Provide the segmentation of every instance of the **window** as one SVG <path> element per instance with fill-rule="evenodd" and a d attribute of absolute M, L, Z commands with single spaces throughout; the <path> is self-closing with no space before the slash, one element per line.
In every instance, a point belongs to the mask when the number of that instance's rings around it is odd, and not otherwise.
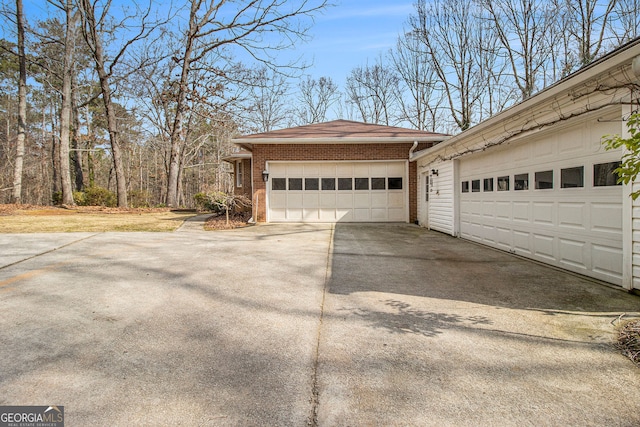
<path fill-rule="evenodd" d="M 575 188 L 584 187 L 584 166 L 579 166 L 581 167 L 576 167 L 561 169 L 561 188 Z"/>
<path fill-rule="evenodd" d="M 461 189 L 462 193 L 468 193 L 469 191 L 469 182 L 467 181 L 463 181 L 461 184 Z"/>
<path fill-rule="evenodd" d="M 355 189 L 358 190 L 369 190 L 369 178 L 355 178 Z"/>
<path fill-rule="evenodd" d="M 510 177 L 508 176 L 497 177 L 497 190 L 500 191 L 509 191 L 510 187 Z"/>
<path fill-rule="evenodd" d="M 528 190 L 529 186 L 529 177 L 528 173 L 524 173 L 526 174 L 519 174 L 514 176 L 514 190 L 518 191 L 521 190 Z"/>
<path fill-rule="evenodd" d="M 319 179 L 317 178 L 305 178 L 305 190 L 311 190 L 311 191 L 320 189 L 319 188 Z"/>
<path fill-rule="evenodd" d="M 371 189 L 374 190 L 385 190 L 386 188 L 386 179 L 384 178 L 371 178 Z"/>
<path fill-rule="evenodd" d="M 479 179 L 477 180 L 473 180 L 472 183 L 472 192 L 480 192 L 480 181 Z"/>
<path fill-rule="evenodd" d="M 352 178 L 338 178 L 338 190 L 352 190 Z"/>
<path fill-rule="evenodd" d="M 429 200 L 430 184 L 431 179 L 432 181 L 432 177 L 428 176 L 430 177 L 425 176 L 425 201 L 428 202 Z"/>
<path fill-rule="evenodd" d="M 271 180 L 272 186 L 272 190 L 286 190 L 286 178 L 272 178 Z"/>
<path fill-rule="evenodd" d="M 618 175 L 614 172 L 616 168 L 620 167 L 621 163 L 620 161 L 615 161 L 617 162 L 612 162 L 599 164 L 595 164 L 593 167 L 594 174 L 593 175 L 593 183 L 594 187 L 599 186 L 609 186 L 622 185 L 617 182 Z"/>
<path fill-rule="evenodd" d="M 322 178 L 321 181 L 322 190 L 328 191 L 334 190 L 336 189 L 336 185 L 335 178 Z"/>
<path fill-rule="evenodd" d="M 553 189 L 553 170 L 548 170 L 550 171 L 536 172 L 535 175 L 535 189 Z"/>
<path fill-rule="evenodd" d="M 400 177 L 389 177 L 388 180 L 388 189 L 391 190 L 400 190 L 403 188 L 402 183 L 402 178 Z"/>
<path fill-rule="evenodd" d="M 242 160 L 237 160 L 236 163 L 236 187 L 237 187 L 241 188 L 243 183 L 243 177 L 244 173 L 243 168 L 243 164 Z"/>
<path fill-rule="evenodd" d="M 494 191 L 494 179 L 492 178 L 485 178 L 483 183 L 484 185 L 484 191 L 486 192 L 490 192 Z"/>
<path fill-rule="evenodd" d="M 290 178 L 288 179 L 288 183 L 289 187 L 288 190 L 302 190 L 302 178 Z"/>

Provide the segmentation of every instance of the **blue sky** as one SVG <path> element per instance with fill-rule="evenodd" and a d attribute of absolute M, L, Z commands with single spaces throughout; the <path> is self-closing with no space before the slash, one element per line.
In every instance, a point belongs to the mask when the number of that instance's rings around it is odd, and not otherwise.
<path fill-rule="evenodd" d="M 378 55 L 386 52 L 396 44 L 397 37 L 402 32 L 409 15 L 414 12 L 413 3 L 409 1 L 400 3 L 387 0 L 343 0 L 335 2 L 336 6 L 330 7 L 321 15 L 317 17 L 310 33 L 312 40 L 307 44 L 300 46 L 300 54 L 304 53 L 304 58 L 308 61 L 312 61 L 313 65 L 308 71 L 313 77 L 328 76 L 341 86 L 349 73 L 355 67 L 374 62 Z"/>

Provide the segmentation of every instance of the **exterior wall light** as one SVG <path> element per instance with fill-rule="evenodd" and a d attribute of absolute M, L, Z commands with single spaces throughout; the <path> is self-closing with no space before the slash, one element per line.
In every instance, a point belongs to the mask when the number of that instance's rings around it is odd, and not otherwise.
<path fill-rule="evenodd" d="M 263 170 L 262 175 L 264 183 L 265 182 L 267 182 L 269 177 L 269 172 L 267 170 Z"/>

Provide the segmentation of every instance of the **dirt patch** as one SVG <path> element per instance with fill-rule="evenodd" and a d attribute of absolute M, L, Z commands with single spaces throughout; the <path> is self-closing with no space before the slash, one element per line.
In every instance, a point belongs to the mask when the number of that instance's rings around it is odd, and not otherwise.
<path fill-rule="evenodd" d="M 623 323 L 620 327 L 618 338 L 617 346 L 623 354 L 632 360 L 636 365 L 640 367 L 640 319 L 635 319 Z"/>
<path fill-rule="evenodd" d="M 204 228 L 209 231 L 216 230 L 220 230 L 233 229 L 247 226 L 248 222 L 251 217 L 251 212 L 244 212 L 240 213 L 237 213 L 230 215 L 228 224 L 227 219 L 225 214 L 220 214 L 210 217 L 205 223 Z"/>

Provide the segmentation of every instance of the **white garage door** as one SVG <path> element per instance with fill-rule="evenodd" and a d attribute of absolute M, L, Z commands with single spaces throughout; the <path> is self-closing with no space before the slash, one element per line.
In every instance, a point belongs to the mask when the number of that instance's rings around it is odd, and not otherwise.
<path fill-rule="evenodd" d="M 592 121 L 549 134 L 545 137 L 479 155 L 460 162 L 460 236 L 616 284 L 622 283 L 622 189 L 612 171 L 619 164 L 620 152 L 606 152 L 601 146 L 601 135 L 616 133 L 608 122 Z"/>
<path fill-rule="evenodd" d="M 406 160 L 385 162 L 268 162 L 269 180 L 267 201 L 268 205 L 268 222 L 408 222 L 408 187 L 407 174 L 408 168 Z"/>

